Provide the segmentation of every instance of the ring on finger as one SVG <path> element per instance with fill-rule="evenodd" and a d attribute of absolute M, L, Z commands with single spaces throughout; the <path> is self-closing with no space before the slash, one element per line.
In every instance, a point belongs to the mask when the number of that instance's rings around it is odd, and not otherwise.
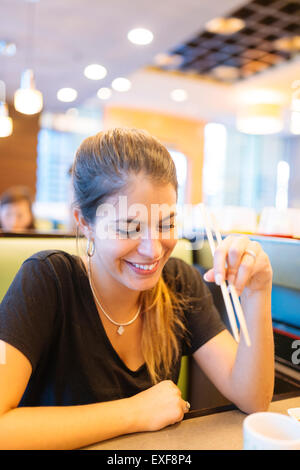
<path fill-rule="evenodd" d="M 189 410 L 191 406 L 189 402 L 187 400 L 185 403 L 186 411 L 190 411 Z"/>

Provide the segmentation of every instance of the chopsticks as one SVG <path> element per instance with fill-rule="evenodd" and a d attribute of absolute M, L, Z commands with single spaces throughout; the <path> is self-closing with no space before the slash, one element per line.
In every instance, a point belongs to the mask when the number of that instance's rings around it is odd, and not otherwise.
<path fill-rule="evenodd" d="M 248 347 L 250 347 L 251 343 L 245 319 L 243 311 L 234 285 L 230 283 L 228 288 L 224 279 L 220 286 L 222 293 L 229 320 L 233 335 L 236 341 L 239 342 L 239 334 L 237 325 L 235 317 L 235 312 L 239 322 L 240 328 L 244 335 L 245 341 Z M 206 209 L 202 202 L 199 206 L 202 213 L 204 227 L 206 232 L 209 244 L 211 250 L 212 256 L 214 256 L 215 250 L 215 244 L 212 232 L 212 226 L 213 226 L 209 212 Z M 222 241 L 221 235 L 214 222 L 214 230 L 218 246 L 219 246 Z M 232 302 L 228 291 L 229 290 L 232 298 Z M 232 303 L 233 301 L 234 309 L 233 308 Z"/>

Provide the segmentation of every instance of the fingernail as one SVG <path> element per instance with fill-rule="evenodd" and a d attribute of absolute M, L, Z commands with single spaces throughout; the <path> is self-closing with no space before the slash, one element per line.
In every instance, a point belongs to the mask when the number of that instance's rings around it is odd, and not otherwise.
<path fill-rule="evenodd" d="M 223 281 L 223 276 L 220 274 L 216 274 L 215 277 L 215 283 L 220 286 Z"/>
<path fill-rule="evenodd" d="M 204 280 L 208 282 L 209 282 L 207 275 L 207 274 L 206 272 L 203 276 Z"/>

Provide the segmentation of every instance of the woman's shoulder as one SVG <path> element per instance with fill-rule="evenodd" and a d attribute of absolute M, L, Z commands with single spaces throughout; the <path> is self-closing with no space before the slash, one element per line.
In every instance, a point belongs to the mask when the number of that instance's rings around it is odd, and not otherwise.
<path fill-rule="evenodd" d="M 52 259 L 56 260 L 57 259 L 61 259 L 65 260 L 75 255 L 73 255 L 63 250 L 57 249 L 46 249 L 34 253 L 28 257 L 25 261 L 33 260 L 44 261 L 48 259 Z"/>
<path fill-rule="evenodd" d="M 57 275 L 69 273 L 73 273 L 75 269 L 75 271 L 82 272 L 83 266 L 80 257 L 62 250 L 54 249 L 56 250 L 50 249 L 36 252 L 29 257 L 23 262 L 22 267 L 29 269 L 33 268 L 36 270 L 45 271 L 45 270 L 56 274 Z"/>

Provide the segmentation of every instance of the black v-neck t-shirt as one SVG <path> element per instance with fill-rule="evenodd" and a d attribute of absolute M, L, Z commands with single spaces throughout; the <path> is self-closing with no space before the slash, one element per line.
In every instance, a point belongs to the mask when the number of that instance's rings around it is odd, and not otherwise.
<path fill-rule="evenodd" d="M 115 351 L 104 329 L 95 304 L 84 265 L 79 257 L 59 250 L 48 250 L 37 253 L 26 260 L 16 275 L 0 306 L 0 339 L 12 345 L 23 353 L 31 363 L 32 373 L 26 389 L 19 406 L 64 406 L 88 404 L 126 398 L 150 387 L 152 384 L 145 364 L 135 371 L 130 370 Z M 226 328 L 213 304 L 211 295 L 196 268 L 177 258 L 169 258 L 163 270 L 163 276 L 168 285 L 182 296 L 189 299 L 184 311 L 184 319 L 187 327 L 188 337 L 178 337 L 180 354 L 172 369 L 171 376 L 165 378 L 177 383 L 179 374 L 182 356 L 192 354 L 202 345 Z"/>

